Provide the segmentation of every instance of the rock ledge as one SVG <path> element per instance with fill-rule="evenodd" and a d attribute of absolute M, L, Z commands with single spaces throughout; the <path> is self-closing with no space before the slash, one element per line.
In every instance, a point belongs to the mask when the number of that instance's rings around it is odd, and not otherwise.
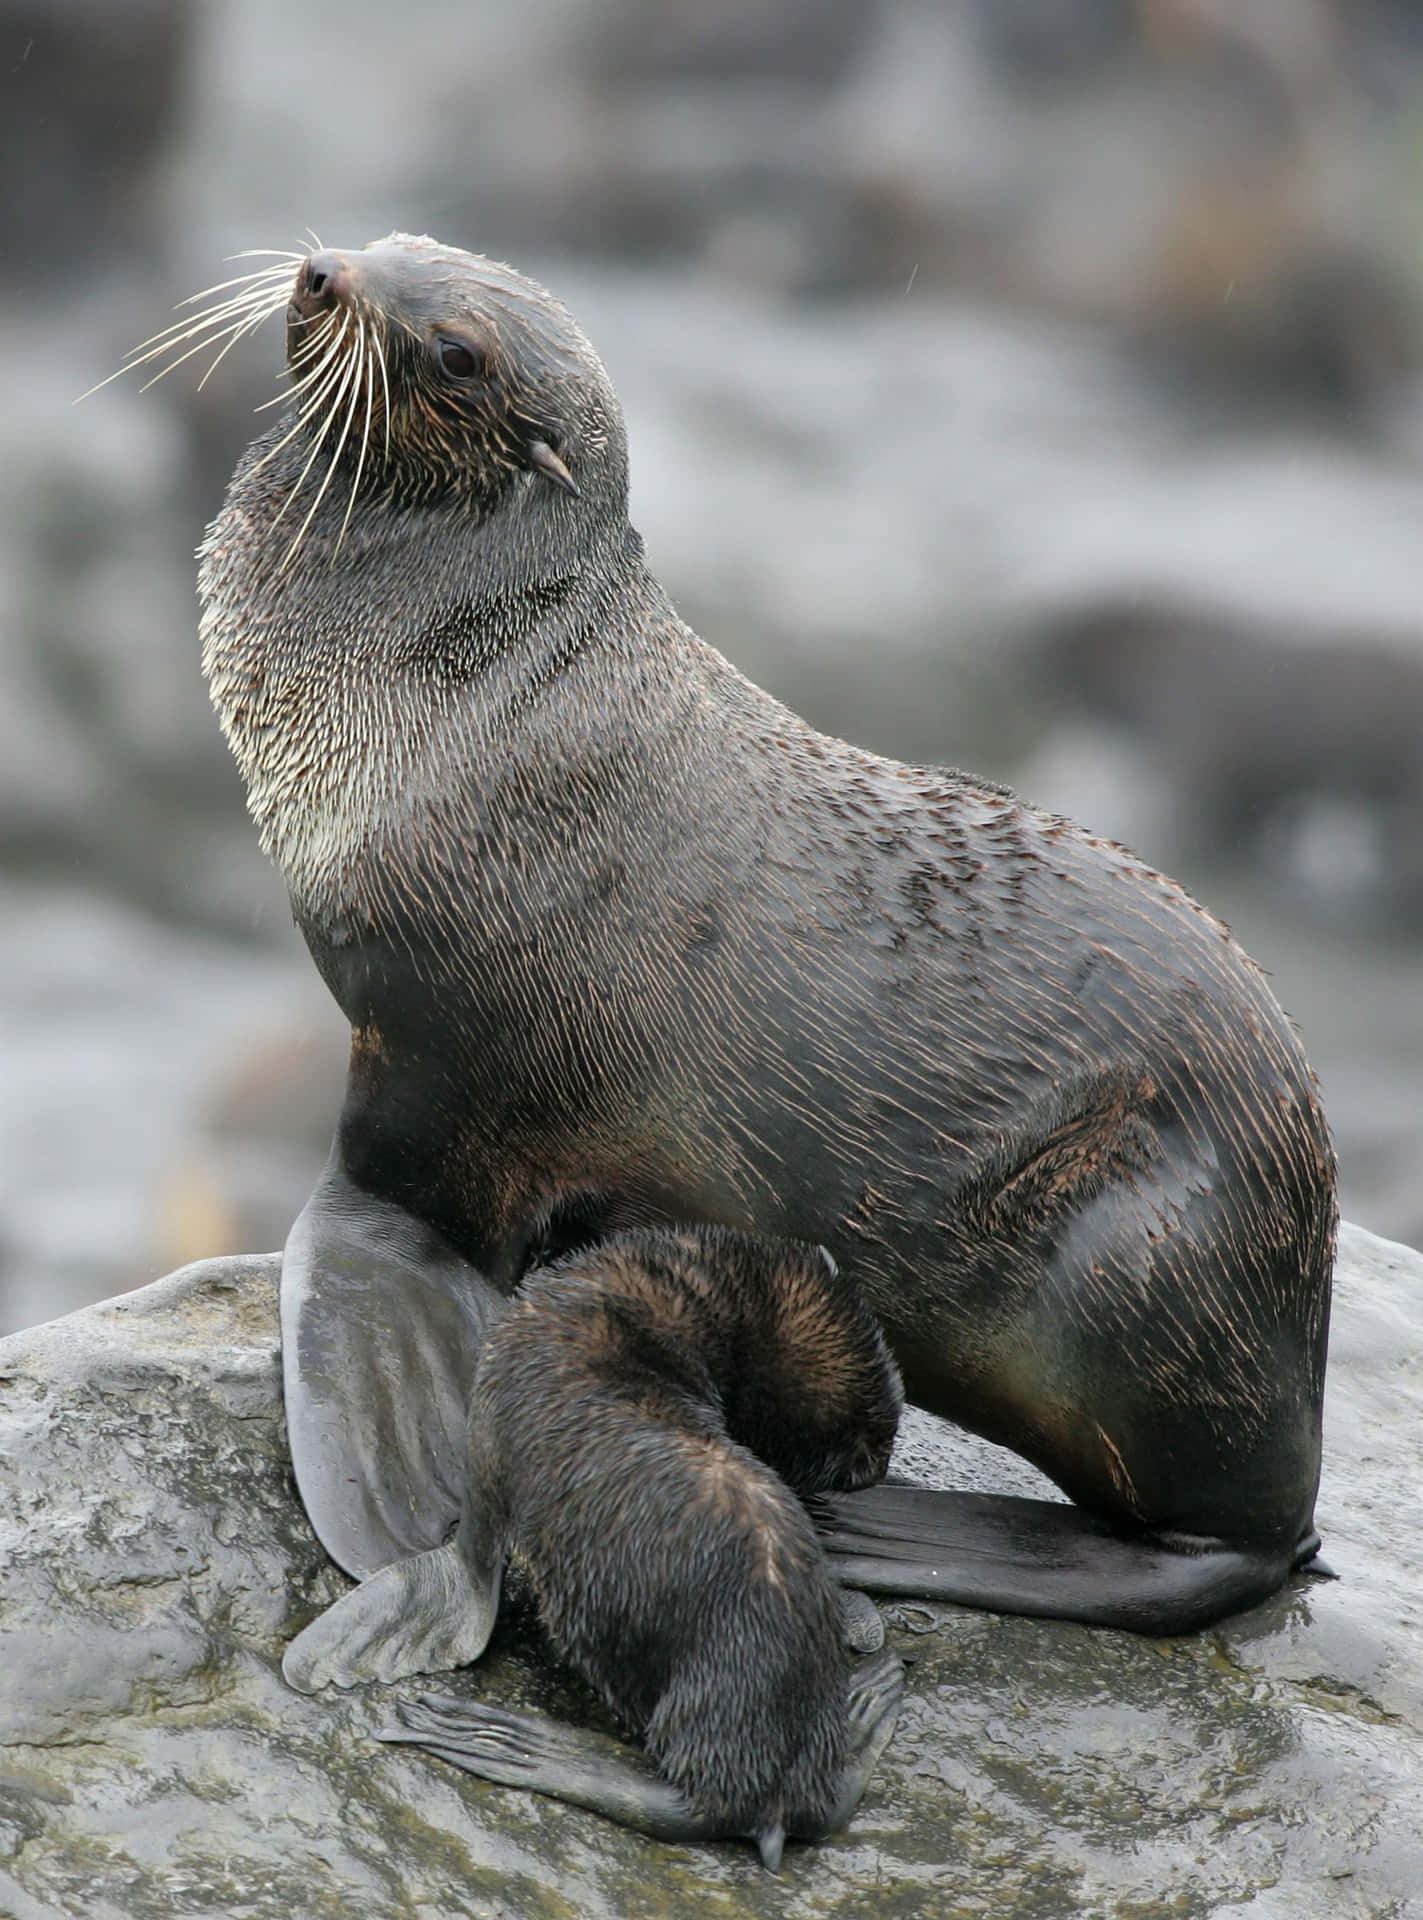
<path fill-rule="evenodd" d="M 848 1835 L 818 1850 L 793 1849 L 775 1881 L 744 1847 L 664 1848 L 552 1803 L 481 1786 L 427 1758 L 374 1743 L 391 1689 L 305 1699 L 283 1687 L 278 1664 L 285 1641 L 345 1585 L 306 1527 L 286 1458 L 277 1345 L 275 1256 L 208 1262 L 0 1345 L 0 1920 L 152 1920 L 209 1915 L 241 1920 L 669 1915 L 1048 1916 L 1157 1913 L 1360 1920 L 1415 1912 L 1423 1865 L 1423 1256 L 1345 1227 L 1339 1260 L 1320 1526 L 1338 1583 L 1305 1582 L 1212 1633 L 1169 1642 L 913 1604 L 890 1609 L 892 1640 L 915 1659 L 898 1732 Z M 529 1619 L 514 1608 L 466 1685 L 504 1701 L 586 1716 L 592 1705 L 546 1666 Z M 945 1482 L 1031 1490 L 1032 1470 L 997 1450 L 915 1415 L 901 1443 L 904 1467 Z"/>

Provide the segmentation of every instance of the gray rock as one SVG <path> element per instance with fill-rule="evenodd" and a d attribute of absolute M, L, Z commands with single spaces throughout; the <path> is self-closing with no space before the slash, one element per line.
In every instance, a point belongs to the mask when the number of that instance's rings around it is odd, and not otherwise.
<path fill-rule="evenodd" d="M 283 1687 L 278 1660 L 286 1640 L 345 1586 L 306 1527 L 287 1463 L 279 1395 L 274 1256 L 206 1262 L 122 1298 L 0 1342 L 0 1917 L 243 1916 L 498 1916 L 731 1914 L 1042 1916 L 1109 1914 L 1403 1916 L 1423 1886 L 1423 1636 L 1420 1631 L 1423 1511 L 1423 1256 L 1348 1227 L 1340 1254 L 1321 1525 L 1338 1583 L 1305 1582 L 1215 1632 L 1169 1642 L 907 1603 L 889 1609 L 891 1640 L 915 1658 L 900 1726 L 850 1832 L 832 1845 L 791 1851 L 781 1880 L 763 1875 L 749 1847 L 665 1848 L 550 1802 L 481 1786 L 429 1759 L 373 1742 L 392 1690 L 302 1698 Z M 506 1702 L 594 1718 L 593 1704 L 545 1662 L 530 1618 L 514 1606 L 485 1661 L 453 1683 Z M 901 1463 L 915 1475 L 1026 1490 L 1033 1476 L 1011 1457 L 915 1415 L 903 1440 Z"/>

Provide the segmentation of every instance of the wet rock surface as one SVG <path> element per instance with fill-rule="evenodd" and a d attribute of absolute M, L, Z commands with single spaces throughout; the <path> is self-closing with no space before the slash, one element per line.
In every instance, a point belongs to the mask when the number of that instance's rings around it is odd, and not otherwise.
<path fill-rule="evenodd" d="M 309 1532 L 290 1474 L 280 1407 L 275 1256 L 216 1260 L 0 1344 L 0 1911 L 7 1920 L 326 1916 L 796 1915 L 975 1915 L 1405 1916 L 1423 1887 L 1423 1440 L 1423 1256 L 1347 1227 L 1339 1261 L 1320 1523 L 1338 1582 L 1306 1581 L 1213 1632 L 1168 1642 L 905 1602 L 888 1608 L 891 1641 L 913 1661 L 900 1725 L 850 1831 L 830 1846 L 792 1850 L 780 1879 L 763 1875 L 749 1847 L 664 1848 L 554 1803 L 481 1786 L 425 1757 L 375 1744 L 395 1689 L 301 1698 L 283 1686 L 278 1664 L 285 1641 L 346 1585 Z M 597 1709 L 548 1664 L 529 1614 L 513 1605 L 487 1658 L 452 1684 L 500 1701 L 588 1719 Z M 915 1415 L 901 1440 L 901 1469 L 940 1482 L 1043 1491 L 1030 1469 L 997 1450 Z"/>

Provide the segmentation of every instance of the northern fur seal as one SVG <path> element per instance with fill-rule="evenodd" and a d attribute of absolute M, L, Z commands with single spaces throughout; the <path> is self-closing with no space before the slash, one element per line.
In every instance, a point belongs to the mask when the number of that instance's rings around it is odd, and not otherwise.
<path fill-rule="evenodd" d="M 882 1654 L 852 1681 L 841 1649 L 840 1593 L 797 1494 L 867 1486 L 885 1473 L 900 1408 L 899 1380 L 874 1320 L 822 1250 L 709 1229 L 618 1234 L 532 1275 L 486 1341 L 470 1413 L 469 1496 L 457 1547 L 492 1624 L 503 1563 L 512 1552 L 529 1578 L 552 1643 L 600 1692 L 655 1760 L 662 1780 L 574 1729 L 452 1698 L 403 1707 L 387 1738 L 412 1741 L 485 1778 L 578 1800 L 591 1763 L 603 1806 L 617 1789 L 620 1818 L 662 1838 L 754 1837 L 768 1866 L 777 1866 L 786 1835 L 818 1840 L 847 1821 L 893 1725 L 902 1684 L 898 1660 Z"/>
<path fill-rule="evenodd" d="M 627 520 L 624 423 L 603 366 L 561 305 L 511 269 L 426 239 L 399 236 L 268 270 L 212 328 L 236 333 L 285 300 L 296 410 L 244 457 L 202 553 L 203 649 L 212 696 L 312 954 L 354 1029 L 349 1084 L 331 1164 L 286 1247 L 282 1304 L 288 1416 L 297 1476 L 312 1521 L 334 1559 L 358 1576 L 440 1545 L 459 1517 L 465 1399 L 484 1329 L 531 1264 L 631 1225 L 699 1221 L 826 1244 L 882 1321 L 912 1397 L 1020 1451 L 1059 1482 L 1076 1508 L 879 1488 L 829 1497 L 836 1564 L 861 1585 L 1158 1632 L 1184 1631 L 1264 1597 L 1311 1557 L 1335 1203 L 1333 1159 L 1312 1073 L 1264 979 L 1216 920 L 1130 854 L 963 773 L 905 767 L 820 735 L 742 677 L 675 616 Z"/>

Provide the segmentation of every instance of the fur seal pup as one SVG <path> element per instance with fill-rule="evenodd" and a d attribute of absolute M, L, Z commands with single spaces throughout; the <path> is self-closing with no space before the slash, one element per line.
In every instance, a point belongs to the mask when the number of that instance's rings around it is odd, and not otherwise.
<path fill-rule="evenodd" d="M 1265 1597 L 1311 1557 L 1335 1205 L 1333 1156 L 1312 1073 L 1265 979 L 1215 919 L 1129 853 L 964 773 L 904 766 L 820 735 L 743 677 L 677 619 L 628 521 L 626 437 L 613 386 L 559 302 L 511 269 L 424 238 L 394 235 L 356 251 L 317 251 L 238 294 L 215 339 L 286 304 L 294 409 L 243 458 L 201 555 L 202 645 L 211 695 L 312 955 L 353 1026 L 350 1078 L 330 1167 L 288 1240 L 281 1291 L 287 1407 L 296 1475 L 314 1527 L 335 1559 L 358 1577 L 438 1551 L 459 1518 L 465 1406 L 482 1335 L 530 1266 L 633 1225 L 702 1222 L 825 1245 L 880 1318 L 911 1397 L 1026 1455 L 1065 1489 L 1074 1508 L 882 1487 L 826 1496 L 835 1564 L 860 1585 L 1163 1633 L 1185 1631 Z"/>
<path fill-rule="evenodd" d="M 797 1493 L 860 1488 L 883 1477 L 900 1409 L 899 1379 L 874 1320 L 822 1250 L 708 1229 L 687 1233 L 653 1229 L 619 1235 L 531 1275 L 483 1348 L 470 1409 L 469 1494 L 457 1546 L 493 1617 L 501 1569 L 511 1552 L 526 1571 L 553 1648 L 595 1686 L 657 1764 L 659 1780 L 594 1736 L 467 1700 L 433 1699 L 402 1708 L 387 1738 L 414 1742 L 481 1776 L 593 1805 L 663 1839 L 750 1836 L 773 1868 L 787 1835 L 818 1840 L 848 1820 L 895 1719 L 901 1686 L 899 1661 L 883 1655 L 852 1682 L 840 1646 L 840 1594 Z"/>

